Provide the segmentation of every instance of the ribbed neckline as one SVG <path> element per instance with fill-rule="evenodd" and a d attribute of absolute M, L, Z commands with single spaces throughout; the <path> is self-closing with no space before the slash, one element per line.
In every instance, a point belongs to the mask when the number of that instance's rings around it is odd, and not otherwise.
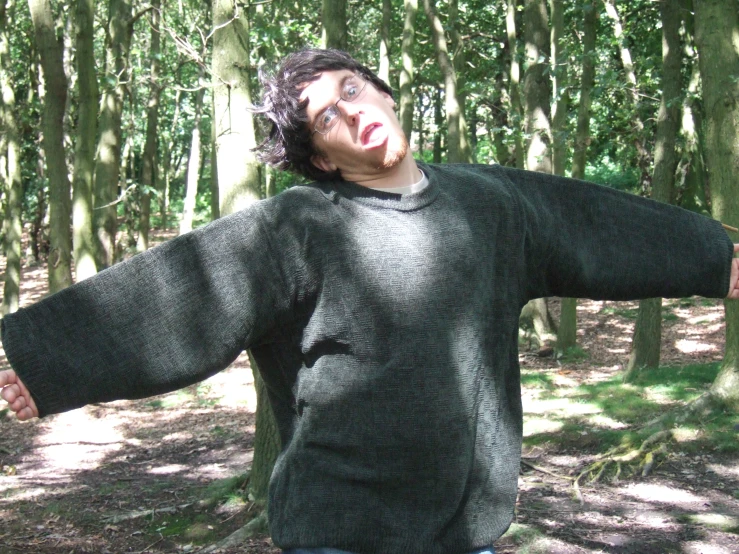
<path fill-rule="evenodd" d="M 401 195 L 369 188 L 356 183 L 347 181 L 325 182 L 314 183 L 313 186 L 320 188 L 329 200 L 335 201 L 340 197 L 362 204 L 383 209 L 390 209 L 400 211 L 411 211 L 423 208 L 435 201 L 440 191 L 435 172 L 428 165 L 416 162 L 428 177 L 429 181 L 428 186 L 416 193 Z"/>

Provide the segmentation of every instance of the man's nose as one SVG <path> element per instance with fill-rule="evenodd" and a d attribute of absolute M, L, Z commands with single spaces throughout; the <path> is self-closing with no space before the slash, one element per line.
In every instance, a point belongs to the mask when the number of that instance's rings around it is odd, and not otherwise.
<path fill-rule="evenodd" d="M 344 118 L 348 124 L 353 125 L 357 123 L 359 115 L 363 112 L 361 106 L 357 103 L 341 101 L 338 106 Z"/>

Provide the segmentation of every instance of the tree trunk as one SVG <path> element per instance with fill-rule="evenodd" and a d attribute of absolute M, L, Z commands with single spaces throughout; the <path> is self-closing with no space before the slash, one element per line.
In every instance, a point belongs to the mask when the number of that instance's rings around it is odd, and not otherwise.
<path fill-rule="evenodd" d="M 381 25 L 379 57 L 379 64 L 378 76 L 386 83 L 390 84 L 390 30 L 392 15 L 392 0 L 382 0 L 382 21 Z"/>
<path fill-rule="evenodd" d="M 739 35 L 739 19 L 735 2 L 727 0 L 695 0 L 696 41 L 698 46 L 706 120 L 706 148 L 707 166 L 710 175 L 714 218 L 733 226 L 739 225 L 739 196 L 736 185 L 736 177 L 739 166 L 739 77 L 739 54 L 736 42 Z M 739 301 L 728 299 L 725 303 L 726 315 L 726 344 L 725 355 L 720 371 L 711 388 L 712 394 L 724 401 L 735 409 L 739 408 Z"/>
<path fill-rule="evenodd" d="M 252 150 L 256 145 L 255 127 L 253 116 L 249 110 L 252 104 L 250 88 L 250 69 L 244 60 L 248 59 L 248 20 L 244 12 L 235 18 L 237 8 L 231 0 L 213 0 L 214 47 L 213 58 L 215 124 L 220 205 L 220 216 L 226 215 L 241 209 L 260 199 L 260 182 L 257 162 Z"/>
<path fill-rule="evenodd" d="M 146 136 L 142 164 L 140 199 L 139 231 L 136 249 L 139 253 L 149 248 L 149 239 L 151 204 L 152 195 L 155 184 L 155 177 L 157 157 L 158 111 L 160 101 L 161 87 L 159 83 L 160 63 L 160 10 L 161 0 L 152 0 L 151 5 L 153 9 L 149 12 L 151 17 L 150 60 L 150 83 L 149 98 L 147 108 L 147 119 Z"/>
<path fill-rule="evenodd" d="M 65 157 L 63 123 L 67 92 L 67 81 L 63 66 L 62 45 L 57 39 L 49 0 L 28 0 L 42 66 L 46 91 L 44 98 L 43 137 L 43 145 L 46 156 L 49 181 L 50 225 L 50 251 L 48 263 L 49 275 L 49 287 L 51 294 L 73 284 L 71 267 L 72 243 L 70 228 L 71 207 L 69 178 Z"/>
<path fill-rule="evenodd" d="M 652 198 L 665 203 L 672 203 L 674 194 L 674 178 L 677 162 L 675 147 L 680 121 L 680 97 L 682 92 L 681 75 L 681 47 L 680 43 L 681 9 L 680 2 L 663 0 L 661 4 L 663 59 L 662 86 L 662 94 L 657 123 L 654 162 L 654 174 L 652 180 Z M 631 353 L 623 380 L 629 382 L 634 380 L 642 368 L 654 368 L 659 366 L 661 345 L 662 305 L 662 298 L 641 300 L 635 327 Z"/>
<path fill-rule="evenodd" d="M 110 0 L 106 50 L 108 80 L 115 84 L 107 86 L 102 95 L 99 119 L 99 135 L 95 168 L 93 227 L 95 231 L 96 249 L 96 261 L 99 270 L 114 264 L 115 259 L 117 223 L 117 208 L 112 204 L 117 198 L 121 160 L 122 138 L 121 126 L 124 99 L 128 77 L 128 59 L 130 47 L 131 31 L 129 24 L 131 17 L 131 0 Z"/>
<path fill-rule="evenodd" d="M 569 106 L 567 55 L 563 50 L 564 20 L 564 11 L 563 0 L 550 0 L 550 9 L 552 22 L 550 39 L 551 47 L 551 57 L 554 63 L 553 80 L 553 100 L 554 112 L 552 118 L 552 166 L 554 174 L 564 176 L 567 163 L 567 153 L 568 147 L 566 137 L 568 133 L 566 129 Z M 572 298 L 561 299 L 560 320 L 557 330 L 557 338 L 556 349 L 559 354 L 576 345 L 577 324 L 576 313 L 577 300 Z"/>
<path fill-rule="evenodd" d="M 3 226 L 4 232 L 4 252 L 6 260 L 3 295 L 2 315 L 17 311 L 19 307 L 19 299 L 21 272 L 21 245 L 22 223 L 21 219 L 23 195 L 20 158 L 21 148 L 15 110 L 15 93 L 12 80 L 9 29 L 13 24 L 14 0 L 0 0 L 0 129 L 5 138 L 7 153 L 5 160 L 7 164 L 4 173 L 5 214 Z"/>
<path fill-rule="evenodd" d="M 399 81 L 400 97 L 400 118 L 401 126 L 410 145 L 413 127 L 414 104 L 415 100 L 412 89 L 414 78 L 414 71 L 413 52 L 415 41 L 415 23 L 418 6 L 418 0 L 405 0 L 405 17 L 402 37 L 401 58 L 402 63 Z"/>
<path fill-rule="evenodd" d="M 186 233 L 192 230 L 197 195 L 201 157 L 201 136 L 200 125 L 205 89 L 201 88 L 196 94 L 195 105 L 194 107 L 195 111 L 190 151 L 188 162 L 186 182 L 186 190 L 182 218 L 180 224 L 180 234 Z"/>
<path fill-rule="evenodd" d="M 247 108 L 252 105 L 249 85 L 250 67 L 243 62 L 249 58 L 248 20 L 244 14 L 235 19 L 234 4 L 229 0 L 213 0 L 214 47 L 213 54 L 214 96 L 217 174 L 220 202 L 220 215 L 227 215 L 258 200 L 260 196 L 260 183 L 258 165 L 252 152 L 256 142 L 253 117 Z M 258 398 L 255 451 L 251 474 L 252 488 L 256 482 L 259 488 L 252 491 L 257 499 L 265 501 L 266 486 L 262 489 L 262 484 L 268 482 L 280 444 L 270 404 L 262 393 Z M 252 370 L 259 371 L 252 359 Z M 259 395 L 259 383 L 257 378 L 255 383 Z"/>
<path fill-rule="evenodd" d="M 73 179 L 73 238 L 76 281 L 78 282 L 94 275 L 97 271 L 95 260 L 95 246 L 93 238 L 93 188 L 95 145 L 97 126 L 98 92 L 93 43 L 94 33 L 94 0 L 78 0 L 76 16 L 76 52 L 79 99 L 76 146 Z"/>
<path fill-rule="evenodd" d="M 527 66 L 524 81 L 525 128 L 527 137 L 526 144 L 526 166 L 527 170 L 552 173 L 551 150 L 550 106 L 551 90 L 549 75 L 550 59 L 548 16 L 544 0 L 525 0 L 525 29 Z M 532 318 L 537 340 L 540 348 L 545 347 L 556 340 L 556 329 L 545 298 L 531 300 L 525 310 Z"/>
<path fill-rule="evenodd" d="M 433 42 L 444 83 L 446 119 L 447 125 L 447 163 L 467 163 L 471 161 L 471 154 L 466 129 L 465 117 L 459 102 L 456 72 L 449 56 L 443 25 L 435 11 L 434 0 L 424 0 L 424 9 L 430 26 Z"/>
<path fill-rule="evenodd" d="M 507 0 L 506 27 L 508 46 L 511 58 L 508 95 L 510 106 L 509 121 L 512 128 L 514 143 L 515 166 L 520 169 L 525 169 L 523 135 L 522 131 L 523 113 L 520 90 L 520 66 L 518 54 L 518 42 L 516 20 L 516 15 L 518 0 Z"/>
<path fill-rule="evenodd" d="M 322 43 L 324 48 L 332 48 L 342 50 L 347 50 L 347 0 L 322 0 Z M 217 2 L 221 0 L 214 0 Z"/>

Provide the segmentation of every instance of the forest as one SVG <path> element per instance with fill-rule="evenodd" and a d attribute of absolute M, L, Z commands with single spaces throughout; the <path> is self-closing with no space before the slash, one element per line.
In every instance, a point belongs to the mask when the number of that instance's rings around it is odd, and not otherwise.
<path fill-rule="evenodd" d="M 44 290 L 54 293 L 173 236 L 187 232 L 302 182 L 300 177 L 259 164 L 252 149 L 265 138 L 266 124 L 249 110 L 260 101 L 260 74 L 272 71 L 286 54 L 307 46 L 346 49 L 390 84 L 395 94 L 399 118 L 415 158 L 424 162 L 498 164 L 582 179 L 676 205 L 720 220 L 735 243 L 739 238 L 739 0 L 418 0 L 362 2 L 343 0 L 110 0 L 104 1 L 0 0 L 0 164 L 4 273 L 2 314 L 12 313 L 23 305 L 23 290 L 37 267 L 45 270 Z M 739 401 L 739 304 L 728 300 L 720 309 L 726 338 L 699 395 L 676 402 L 675 410 L 626 442 L 609 444 L 574 476 L 574 489 L 631 465 L 636 474 L 671 455 L 681 421 L 718 417 L 736 432 Z M 583 362 L 584 308 L 576 299 L 542 299 L 528 303 L 521 316 L 521 345 L 551 363 Z M 651 298 L 630 306 L 629 344 L 617 377 L 626 386 L 659 376 L 661 385 L 671 378 L 661 371 L 665 329 L 676 305 Z M 245 494 L 261 507 L 279 443 L 256 365 L 252 363 L 257 402 L 253 460 Z M 266 528 L 264 512 L 238 531 L 236 541 Z"/>

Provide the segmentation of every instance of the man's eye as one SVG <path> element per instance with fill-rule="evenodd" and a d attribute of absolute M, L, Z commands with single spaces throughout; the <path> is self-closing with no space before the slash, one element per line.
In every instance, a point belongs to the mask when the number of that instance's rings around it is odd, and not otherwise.
<path fill-rule="evenodd" d="M 359 89 L 358 85 L 352 83 L 346 85 L 344 89 L 344 99 L 349 100 L 353 99 L 356 94 L 357 94 Z"/>
<path fill-rule="evenodd" d="M 317 122 L 317 126 L 321 129 L 325 129 L 329 127 L 333 121 L 335 117 L 333 110 L 325 110 L 320 116 Z"/>

